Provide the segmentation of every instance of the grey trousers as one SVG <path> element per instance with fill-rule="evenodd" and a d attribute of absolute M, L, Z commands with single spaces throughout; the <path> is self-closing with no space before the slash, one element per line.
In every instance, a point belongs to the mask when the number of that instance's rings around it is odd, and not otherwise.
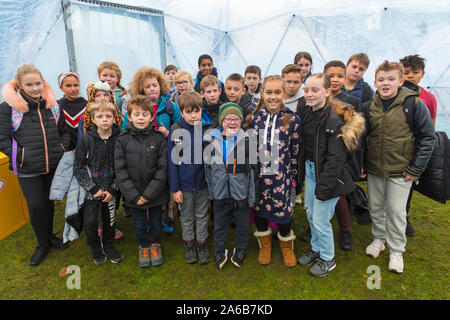
<path fill-rule="evenodd" d="M 405 182 L 404 177 L 394 178 L 387 178 L 379 177 L 368 173 L 367 183 L 368 191 L 369 210 L 372 221 L 372 234 L 374 238 L 387 243 L 391 252 L 404 253 L 407 240 L 405 233 L 406 229 L 406 205 L 412 183 L 412 181 Z"/>
<path fill-rule="evenodd" d="M 196 226 L 196 237 L 197 241 L 205 241 L 208 237 L 208 206 L 209 202 L 208 197 L 208 189 L 204 188 L 203 190 L 192 192 L 182 191 L 183 199 L 183 203 L 180 204 L 180 216 L 182 231 L 182 236 L 183 240 L 193 240 L 195 235 L 194 230 L 194 219 Z"/>

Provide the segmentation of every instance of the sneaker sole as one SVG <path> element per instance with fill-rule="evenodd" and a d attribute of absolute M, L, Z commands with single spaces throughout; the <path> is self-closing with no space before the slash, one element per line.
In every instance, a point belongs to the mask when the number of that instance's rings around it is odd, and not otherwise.
<path fill-rule="evenodd" d="M 110 259 L 110 261 L 114 264 L 121 263 L 119 262 L 123 261 L 123 257 L 121 258 L 119 259 L 121 260 L 115 259 Z"/>
<path fill-rule="evenodd" d="M 225 260 L 219 265 L 218 266 L 220 270 L 222 270 L 226 263 L 228 259 L 229 258 L 225 257 Z"/>
<path fill-rule="evenodd" d="M 142 264 L 138 262 L 139 267 L 143 268 L 147 268 L 151 266 L 151 263 L 146 264 Z"/>
<path fill-rule="evenodd" d="M 104 264 L 106 262 L 107 258 L 105 257 L 103 261 L 98 261 L 94 260 L 94 263 L 98 266 Z"/>
<path fill-rule="evenodd" d="M 152 260 L 151 265 L 156 267 L 161 265 L 163 264 L 163 260 L 161 259 L 162 260 L 153 261 Z"/>
<path fill-rule="evenodd" d="M 315 260 L 307 264 L 303 264 L 299 262 L 301 261 L 297 260 L 298 264 L 302 265 L 303 266 L 309 266 L 315 263 L 315 261 L 316 263 L 318 259 L 315 259 Z"/>
<path fill-rule="evenodd" d="M 328 275 L 328 273 L 336 268 L 336 264 L 334 264 L 325 274 L 321 275 L 317 275 L 313 274 L 310 272 L 313 276 L 318 277 L 324 277 Z"/>
<path fill-rule="evenodd" d="M 233 258 L 230 259 L 233 264 L 237 267 L 239 268 L 243 265 L 239 265 L 238 263 L 233 260 Z"/>
<path fill-rule="evenodd" d="M 402 274 L 403 272 L 402 270 L 400 273 L 400 271 L 393 269 L 389 269 L 390 272 L 397 274 Z"/>

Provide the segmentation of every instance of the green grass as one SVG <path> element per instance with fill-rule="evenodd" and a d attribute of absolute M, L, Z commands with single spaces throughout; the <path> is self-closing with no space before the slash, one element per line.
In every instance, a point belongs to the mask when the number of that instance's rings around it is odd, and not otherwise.
<path fill-rule="evenodd" d="M 409 238 L 404 257 L 405 269 L 403 274 L 397 275 L 388 271 L 388 249 L 376 260 L 365 255 L 364 249 L 372 240 L 370 226 L 362 226 L 353 221 L 352 226 L 355 249 L 351 252 L 342 251 L 336 242 L 336 269 L 323 278 L 315 278 L 309 274 L 308 267 L 297 266 L 289 269 L 283 265 L 278 241 L 272 241 L 272 263 L 267 266 L 258 265 L 257 260 L 258 245 L 253 235 L 254 225 L 250 227 L 247 255 L 243 268 L 238 269 L 229 263 L 219 272 L 212 259 L 208 265 L 189 265 L 184 262 L 180 223 L 176 220 L 175 233 L 171 235 L 164 233 L 162 242 L 164 261 L 163 266 L 140 269 L 137 264 L 138 248 L 132 225 L 132 218 L 126 218 L 119 214 L 117 226 L 125 233 L 125 238 L 115 242 L 115 247 L 123 253 L 124 261 L 113 265 L 109 260 L 104 265 L 95 266 L 84 234 L 64 251 L 51 250 L 43 263 L 37 267 L 28 266 L 28 261 L 34 250 L 35 237 L 30 224 L 0 242 L 0 299 L 172 299 L 176 300 L 187 299 L 199 300 L 210 299 L 228 300 L 233 299 L 271 300 L 324 299 L 449 299 L 449 263 L 449 221 L 450 205 L 445 206 L 415 193 L 409 218 L 416 230 L 416 236 Z M 68 289 L 66 285 L 69 276 L 59 276 L 60 270 L 71 265 L 79 265 L 81 272 L 81 289 Z M 367 268 L 371 265 L 378 265 L 381 271 L 381 289 L 367 289 Z M 306 216 L 302 205 L 297 205 L 295 216 L 294 231 L 298 237 L 306 229 Z M 56 203 L 55 230 L 61 233 L 63 225 L 63 203 Z M 298 257 L 310 249 L 309 244 L 295 240 L 295 252 Z M 226 245 L 231 251 L 234 243 L 234 229 L 230 229 Z M 338 233 L 337 222 L 333 219 L 336 240 Z M 212 253 L 212 229 L 210 229 L 210 252 Z"/>

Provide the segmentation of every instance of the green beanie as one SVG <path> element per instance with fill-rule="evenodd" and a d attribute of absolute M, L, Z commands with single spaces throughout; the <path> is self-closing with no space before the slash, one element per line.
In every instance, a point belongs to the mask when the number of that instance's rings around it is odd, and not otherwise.
<path fill-rule="evenodd" d="M 243 113 L 242 109 L 238 104 L 230 102 L 223 104 L 220 107 L 218 115 L 218 123 L 220 127 L 222 127 L 222 123 L 225 117 L 230 114 L 235 114 L 240 117 L 241 121 L 241 125 L 242 124 L 243 118 Z"/>

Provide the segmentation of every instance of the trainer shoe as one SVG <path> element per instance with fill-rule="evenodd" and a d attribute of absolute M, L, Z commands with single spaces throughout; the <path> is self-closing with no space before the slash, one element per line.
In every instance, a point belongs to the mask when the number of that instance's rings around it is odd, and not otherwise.
<path fill-rule="evenodd" d="M 210 256 L 208 248 L 208 245 L 206 240 L 204 241 L 198 241 L 197 239 L 197 251 L 199 260 L 199 264 L 206 264 L 209 262 Z"/>
<path fill-rule="evenodd" d="M 122 261 L 123 259 L 123 257 L 121 253 L 116 250 L 113 246 L 109 246 L 111 247 L 104 247 L 103 249 L 105 253 L 106 256 L 110 259 L 112 263 L 118 263 Z"/>
<path fill-rule="evenodd" d="M 161 247 L 160 243 L 153 243 L 151 247 L 151 262 L 152 266 L 160 266 L 162 263 L 163 265 L 163 259 L 162 254 Z"/>
<path fill-rule="evenodd" d="M 184 251 L 185 259 L 187 263 L 192 264 L 198 262 L 199 260 L 195 245 L 194 240 L 184 240 Z"/>
<path fill-rule="evenodd" d="M 100 265 L 104 263 L 106 261 L 106 257 L 101 246 L 100 245 L 97 247 L 92 248 L 93 258 L 94 262 L 96 265 Z"/>
<path fill-rule="evenodd" d="M 336 265 L 334 257 L 331 261 L 328 261 L 324 260 L 320 258 L 319 259 L 313 266 L 310 270 L 309 270 L 311 274 L 317 277 L 323 277 L 327 275 L 329 271 L 335 269 Z"/>
<path fill-rule="evenodd" d="M 233 250 L 233 256 L 231 257 L 231 261 L 236 267 L 240 268 L 243 264 L 246 254 L 245 250 L 239 250 L 235 248 Z"/>
<path fill-rule="evenodd" d="M 377 258 L 380 255 L 381 251 L 385 250 L 385 246 L 383 242 L 377 239 L 376 239 L 366 248 L 365 253 L 369 256 L 373 258 Z"/>
<path fill-rule="evenodd" d="M 215 257 L 214 258 L 217 266 L 220 270 L 224 267 L 226 263 L 228 258 L 227 257 L 228 251 L 226 248 L 223 253 L 215 253 Z"/>
<path fill-rule="evenodd" d="M 389 256 L 389 264 L 388 268 L 391 272 L 399 274 L 403 273 L 404 266 L 402 254 L 401 253 L 391 252 Z"/>
<path fill-rule="evenodd" d="M 139 246 L 139 255 L 138 264 L 141 268 L 145 268 L 150 267 L 151 263 L 150 252 L 150 248 L 148 247 L 143 247 Z"/>
<path fill-rule="evenodd" d="M 320 257 L 320 254 L 311 250 L 310 250 L 298 259 L 298 263 L 301 265 L 306 266 L 310 265 L 317 261 Z"/>

